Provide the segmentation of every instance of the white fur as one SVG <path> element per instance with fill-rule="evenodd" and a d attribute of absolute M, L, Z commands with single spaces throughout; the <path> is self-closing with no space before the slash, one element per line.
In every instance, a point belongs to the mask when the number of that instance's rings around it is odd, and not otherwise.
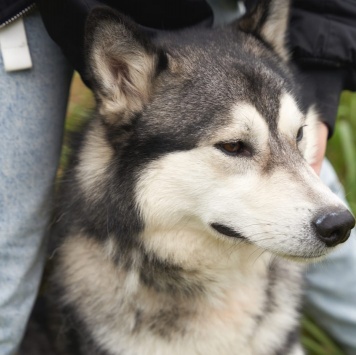
<path fill-rule="evenodd" d="M 278 121 L 278 131 L 290 138 L 291 141 L 295 141 L 299 128 L 304 125 L 305 118 L 297 105 L 296 101 L 291 94 L 285 93 L 281 96 L 280 103 L 280 107 Z"/>
<path fill-rule="evenodd" d="M 266 124 L 257 112 L 251 106 L 245 105 L 234 109 L 232 114 L 235 119 L 229 126 L 214 134 L 215 143 L 241 139 L 248 139 L 256 145 L 257 155 L 252 158 L 230 157 L 215 148 L 211 138 L 209 143 L 190 151 L 171 153 L 160 159 L 151 163 L 141 177 L 137 187 L 137 202 L 147 227 L 147 236 L 152 232 L 155 236 L 146 241 L 156 251 L 162 250 L 162 245 L 167 249 L 163 252 L 178 259 L 180 254 L 184 255 L 185 261 L 198 260 L 194 244 L 213 241 L 220 237 L 209 225 L 213 223 L 223 224 L 239 232 L 252 242 L 261 248 L 285 256 L 307 258 L 318 257 L 326 253 L 327 249 L 322 242 L 317 239 L 311 226 L 312 219 L 319 210 L 342 205 L 341 201 L 330 192 L 314 173 L 305 160 L 295 152 L 290 165 L 288 156 L 283 157 L 282 165 L 265 175 L 261 169 L 269 155 L 268 134 Z M 291 145 L 296 146 L 295 137 L 298 124 L 290 124 L 290 132 L 287 132 L 286 118 L 281 114 L 281 131 L 291 139 Z M 189 227 L 197 235 L 189 244 L 189 248 L 178 249 L 175 243 L 185 238 L 184 233 Z M 171 238 L 166 238 L 167 232 L 175 234 L 170 247 Z M 226 238 L 227 245 L 234 245 L 236 241 Z M 294 115 L 289 115 L 290 123 L 294 119 Z M 178 226 L 176 230 L 172 231 L 172 226 Z M 297 164 L 293 164 L 297 156 Z M 184 226 L 183 232 L 179 229 Z M 188 243 L 188 238 L 183 243 Z"/>
<path fill-rule="evenodd" d="M 95 199 L 102 193 L 103 183 L 106 179 L 108 165 L 114 155 L 114 151 L 110 145 L 108 145 L 105 139 L 105 131 L 100 122 L 96 121 L 91 131 L 89 131 L 87 136 L 83 145 L 83 154 L 80 155 L 78 166 L 76 168 L 77 176 L 79 180 L 82 191 L 88 199 Z"/>
<path fill-rule="evenodd" d="M 309 164 L 313 164 L 316 151 L 318 116 L 313 105 L 308 111 L 306 116 L 304 117 L 298 106 L 294 97 L 288 93 L 284 93 L 281 98 L 278 122 L 278 131 L 285 135 L 291 142 L 295 142 L 299 128 L 303 127 L 304 135 L 302 141 L 297 144 L 304 157 Z"/>

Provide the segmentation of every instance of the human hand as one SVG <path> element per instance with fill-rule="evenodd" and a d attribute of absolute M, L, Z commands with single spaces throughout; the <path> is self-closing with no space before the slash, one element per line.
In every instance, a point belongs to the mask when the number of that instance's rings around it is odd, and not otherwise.
<path fill-rule="evenodd" d="M 329 133 L 328 128 L 323 122 L 319 122 L 317 128 L 317 147 L 316 152 L 313 163 L 312 162 L 311 166 L 317 174 L 318 175 L 320 175 L 321 166 L 325 155 L 327 143 L 328 133 Z"/>

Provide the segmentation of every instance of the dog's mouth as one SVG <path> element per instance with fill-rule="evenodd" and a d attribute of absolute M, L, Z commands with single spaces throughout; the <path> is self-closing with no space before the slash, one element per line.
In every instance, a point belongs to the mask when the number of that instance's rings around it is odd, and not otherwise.
<path fill-rule="evenodd" d="M 225 225 L 217 223 L 213 223 L 209 225 L 213 228 L 213 229 L 219 233 L 229 237 L 240 239 L 247 241 L 247 238 L 245 237 L 240 233 Z"/>
<path fill-rule="evenodd" d="M 301 255 L 296 254 L 281 252 L 268 248 L 261 247 L 264 249 L 282 258 L 301 263 L 318 261 L 323 259 L 327 253 L 325 250 L 319 250 L 311 254 L 299 254 Z M 218 223 L 210 223 L 210 227 L 220 234 L 232 238 L 242 240 L 246 242 L 251 243 L 251 241 L 239 232 L 226 225 Z"/>

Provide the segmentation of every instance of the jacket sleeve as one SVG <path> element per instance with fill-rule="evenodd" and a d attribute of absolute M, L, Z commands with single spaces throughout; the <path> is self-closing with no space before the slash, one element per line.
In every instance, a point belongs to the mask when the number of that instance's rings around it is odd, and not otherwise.
<path fill-rule="evenodd" d="M 92 0 L 37 0 L 37 4 L 39 9 L 45 26 L 50 36 L 61 48 L 63 52 L 75 70 L 79 72 L 85 82 L 88 86 L 88 81 L 86 80 L 83 50 L 84 44 L 84 35 L 85 21 L 91 7 L 95 6 L 96 2 Z"/>
<path fill-rule="evenodd" d="M 190 26 L 212 16 L 212 12 L 207 3 L 203 0 L 153 0 L 149 1 L 145 0 L 36 0 L 47 30 L 52 39 L 59 45 L 66 56 L 73 66 L 80 74 L 87 85 L 89 84 L 87 79 L 86 74 L 83 50 L 84 44 L 84 31 L 86 18 L 92 8 L 101 4 L 110 6 L 129 16 L 142 26 L 155 29 L 175 29 Z"/>
<path fill-rule="evenodd" d="M 292 4 L 290 27 L 290 44 L 293 58 L 304 76 L 304 91 L 308 101 L 316 101 L 322 119 L 329 128 L 329 137 L 332 133 L 334 127 L 339 98 L 342 90 L 356 90 L 356 1 L 344 0 L 294 0 Z"/>

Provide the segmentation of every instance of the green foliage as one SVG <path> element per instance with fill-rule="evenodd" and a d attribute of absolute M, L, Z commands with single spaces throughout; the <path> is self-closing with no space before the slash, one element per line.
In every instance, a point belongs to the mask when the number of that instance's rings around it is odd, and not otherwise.
<path fill-rule="evenodd" d="M 344 354 L 325 332 L 320 329 L 310 318 L 304 317 L 302 320 L 302 343 L 308 355 L 344 355 Z"/>
<path fill-rule="evenodd" d="M 336 170 L 340 179 L 344 186 L 347 199 L 355 214 L 356 211 L 356 93 L 344 92 L 342 95 L 339 107 L 337 123 L 336 125 L 334 134 L 328 145 L 327 156 L 329 158 Z"/>
<path fill-rule="evenodd" d="M 70 152 L 70 145 L 71 135 L 79 131 L 88 118 L 91 110 L 93 106 L 93 96 L 90 90 L 84 86 L 80 79 L 79 75 L 77 73 L 73 76 L 70 99 L 68 105 L 68 106 L 65 124 L 65 131 L 60 163 L 60 167 L 58 172 L 58 176 L 60 176 L 67 165 Z"/>

